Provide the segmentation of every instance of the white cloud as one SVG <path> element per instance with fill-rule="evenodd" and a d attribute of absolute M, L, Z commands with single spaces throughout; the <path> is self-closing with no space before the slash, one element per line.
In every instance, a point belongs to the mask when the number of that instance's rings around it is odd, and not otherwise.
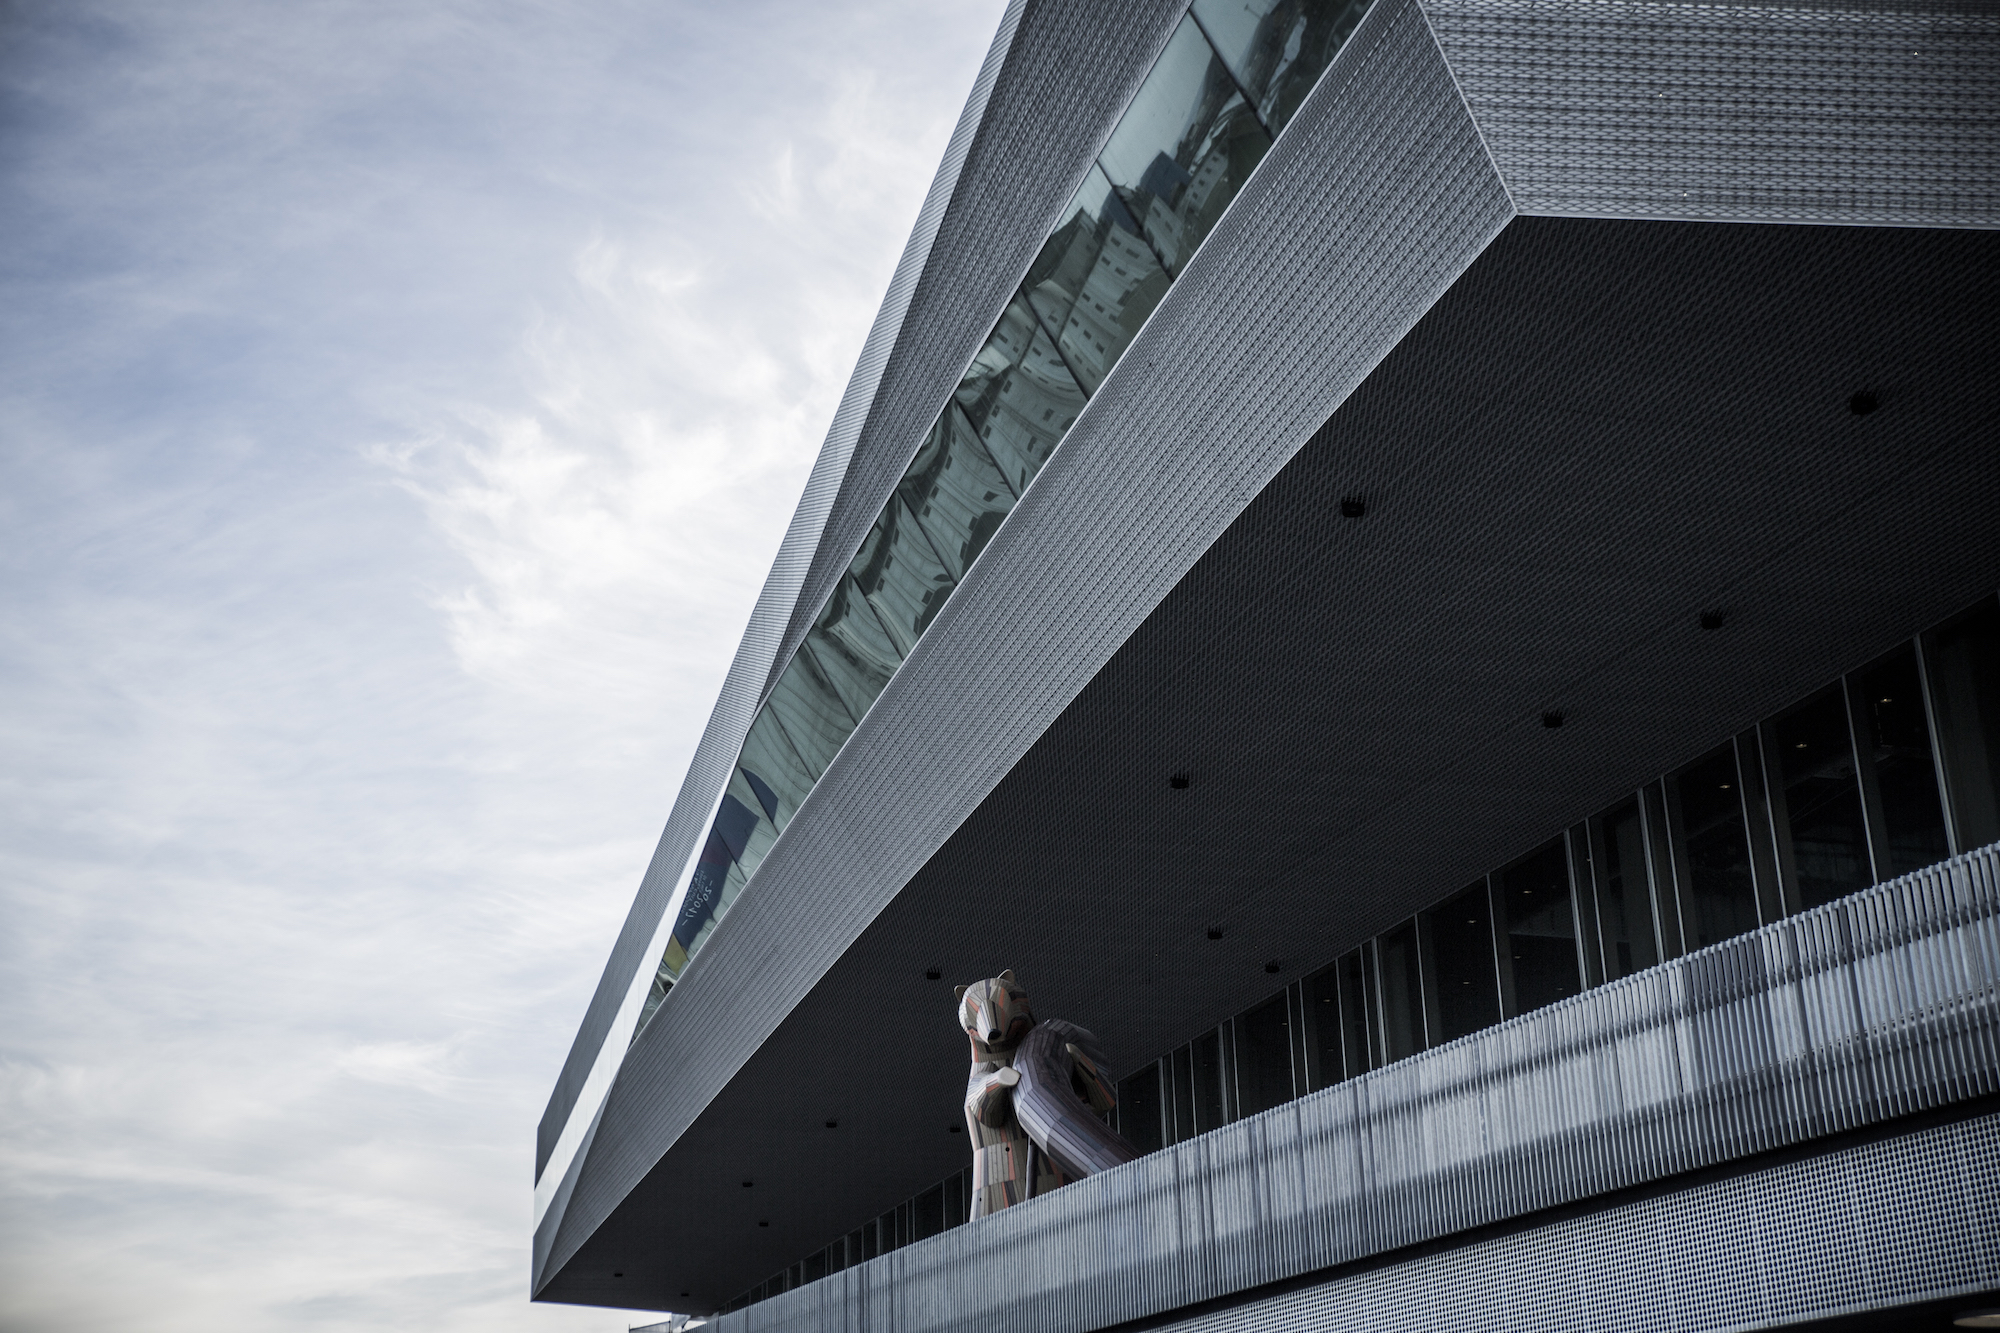
<path fill-rule="evenodd" d="M 166 9 L 100 2 L 16 7 L 0 61 L 0 235 L 0 562 L 0 751 L 0 1201 L 0 1326 L 10 1330 L 233 1327 L 623 1329 L 623 1314 L 526 1304 L 533 1129 L 1000 8 L 899 3 L 838 13 L 807 5 L 289 4 L 202 0 Z"/>

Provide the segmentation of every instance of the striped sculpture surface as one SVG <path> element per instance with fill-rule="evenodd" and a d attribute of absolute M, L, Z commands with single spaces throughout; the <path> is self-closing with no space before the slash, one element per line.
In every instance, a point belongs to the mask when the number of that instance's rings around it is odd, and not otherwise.
<path fill-rule="evenodd" d="M 1137 1159 L 1138 1153 L 1099 1118 L 1115 1106 L 1114 1083 L 1092 1032 L 1062 1020 L 1037 1021 L 1011 969 L 992 978 L 957 988 L 959 1022 L 970 1040 L 972 1061 L 965 1099 L 966 1125 L 974 1148 L 972 1217 L 982 1217 L 1091 1174 Z"/>

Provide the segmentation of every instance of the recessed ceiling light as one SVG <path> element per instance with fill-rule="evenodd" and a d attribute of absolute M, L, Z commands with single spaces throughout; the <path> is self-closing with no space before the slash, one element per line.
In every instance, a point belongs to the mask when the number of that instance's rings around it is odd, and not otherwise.
<path fill-rule="evenodd" d="M 1849 400 L 1850 411 L 1857 416 L 1870 414 L 1880 406 L 1879 398 L 1874 392 L 1865 390 L 1853 394 Z"/>
<path fill-rule="evenodd" d="M 1223 930 L 1219 927 L 1209 927 L 1206 933 L 1209 940 L 1214 941 L 1220 941 L 1223 937 Z"/>
<path fill-rule="evenodd" d="M 925 975 L 926 979 L 934 981 L 941 979 L 941 969 L 936 968 L 926 969 Z"/>
<path fill-rule="evenodd" d="M 770 1224 L 768 1220 L 760 1220 L 757 1225 L 760 1227 L 768 1228 Z"/>
<path fill-rule="evenodd" d="M 830 1130 L 838 1128 L 838 1120 L 830 1119 L 824 1122 L 824 1127 Z"/>
<path fill-rule="evenodd" d="M 1275 974 L 1281 970 L 1281 965 L 1279 961 L 1274 960 L 1267 962 L 1264 969 L 1266 973 Z"/>
<path fill-rule="evenodd" d="M 1549 729 L 1559 728 L 1564 724 L 1565 716 L 1561 711 L 1547 711 L 1541 714 L 1542 725 Z"/>
<path fill-rule="evenodd" d="M 1711 631 L 1719 629 L 1724 625 L 1725 613 L 1719 610 L 1711 610 L 1700 614 L 1698 624 L 1703 631 Z"/>
<path fill-rule="evenodd" d="M 1349 496 L 1341 498 L 1340 511 L 1344 518 L 1357 519 L 1365 515 L 1366 511 L 1366 503 L 1364 498 L 1359 496 Z"/>
<path fill-rule="evenodd" d="M 1186 790 L 1190 785 L 1190 776 L 1184 773 L 1176 773 L 1169 778 L 1170 788 L 1177 790 Z"/>
<path fill-rule="evenodd" d="M 749 1180 L 745 1180 L 741 1182 L 744 1189 L 753 1188 L 753 1181 Z"/>

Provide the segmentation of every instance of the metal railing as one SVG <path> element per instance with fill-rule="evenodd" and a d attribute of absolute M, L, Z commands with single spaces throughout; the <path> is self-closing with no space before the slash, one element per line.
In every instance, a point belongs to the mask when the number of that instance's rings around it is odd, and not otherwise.
<path fill-rule="evenodd" d="M 1860 892 L 1270 1110 L 718 1319 L 718 1330 L 938 1330 L 990 1328 L 998 1317 L 1019 1332 L 1087 1329 L 1139 1318 L 1635 1185 L 2000 1090 L 2000 844 Z"/>

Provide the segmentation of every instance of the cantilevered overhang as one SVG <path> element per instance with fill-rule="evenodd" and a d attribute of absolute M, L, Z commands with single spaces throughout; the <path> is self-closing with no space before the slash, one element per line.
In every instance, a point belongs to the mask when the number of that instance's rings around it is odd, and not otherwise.
<path fill-rule="evenodd" d="M 1601 5 L 1591 24 L 1535 32 L 1536 9 L 1381 2 L 768 856 L 756 879 L 630 1053 L 537 1238 L 537 1297 L 632 1307 L 706 1309 L 956 1167 L 961 1058 L 946 982 L 1015 967 L 1046 1012 L 1096 1027 L 1125 1064 L 1154 1054 L 2000 583 L 1994 377 L 1999 244 L 1995 198 L 1992 105 L 1993 25 L 1896 13 Z M 1812 41 L 1869 71 L 1824 94 L 1813 119 L 1726 114 L 1811 67 Z M 1951 24 L 1949 51 L 1973 51 L 1986 73 L 1939 85 L 1934 34 Z M 1919 101 L 1932 135 L 1876 131 Z M 1644 125 L 1649 71 L 1681 92 Z M 1577 143 L 1594 116 L 1609 144 L 1595 162 Z M 868 515 L 899 465 L 878 484 L 848 477 Z M 1878 393 L 1882 410 L 1857 418 L 1845 405 L 1858 388 Z M 1598 44 L 1590 61 L 1560 45 L 1579 33 Z M 1697 613 L 1720 608 L 1725 630 L 1699 633 Z M 1338 516 L 1348 495 L 1367 499 L 1365 518 Z"/>

